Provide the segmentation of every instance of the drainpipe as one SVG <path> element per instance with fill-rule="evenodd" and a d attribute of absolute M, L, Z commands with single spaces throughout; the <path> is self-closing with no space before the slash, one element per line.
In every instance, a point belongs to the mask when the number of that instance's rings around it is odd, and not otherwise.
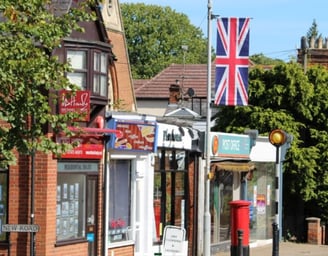
<path fill-rule="evenodd" d="M 108 225 L 107 227 L 108 221 L 108 208 L 109 188 L 109 177 L 108 173 L 109 169 L 108 156 L 108 152 L 107 145 L 109 141 L 110 137 L 110 135 L 104 135 L 104 149 L 105 147 L 104 154 L 104 164 L 103 185 L 103 241 L 102 254 L 103 256 L 107 256 L 108 254 Z"/>

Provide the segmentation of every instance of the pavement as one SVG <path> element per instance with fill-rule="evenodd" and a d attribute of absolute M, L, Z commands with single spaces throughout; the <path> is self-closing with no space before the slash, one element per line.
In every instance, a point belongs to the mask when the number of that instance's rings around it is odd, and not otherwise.
<path fill-rule="evenodd" d="M 279 245 L 279 250 L 278 254 L 275 254 L 275 256 L 328 256 L 328 245 L 317 245 L 302 243 L 284 242 L 280 242 Z M 249 255 L 242 255 L 245 256 L 272 256 L 272 243 L 264 245 L 258 245 L 254 247 L 250 246 L 250 251 Z M 217 256 L 231 256 L 230 251 L 228 252 L 220 252 L 214 255 Z"/>

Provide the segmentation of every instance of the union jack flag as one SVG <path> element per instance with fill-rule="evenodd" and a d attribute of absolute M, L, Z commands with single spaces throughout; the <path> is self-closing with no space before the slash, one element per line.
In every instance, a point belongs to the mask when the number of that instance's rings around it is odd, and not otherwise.
<path fill-rule="evenodd" d="M 250 18 L 219 18 L 217 21 L 217 37 L 216 60 L 216 71 L 215 92 L 214 103 L 217 105 L 225 105 L 229 106 L 244 105 L 248 105 L 248 66 L 249 62 L 248 58 L 249 52 L 249 28 Z"/>

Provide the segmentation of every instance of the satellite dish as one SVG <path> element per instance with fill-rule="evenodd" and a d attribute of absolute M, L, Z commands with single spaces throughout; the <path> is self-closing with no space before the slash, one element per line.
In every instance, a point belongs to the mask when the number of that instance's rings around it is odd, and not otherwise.
<path fill-rule="evenodd" d="M 187 94 L 189 97 L 193 97 L 195 94 L 194 89 L 192 88 L 188 88 L 187 93 Z"/>

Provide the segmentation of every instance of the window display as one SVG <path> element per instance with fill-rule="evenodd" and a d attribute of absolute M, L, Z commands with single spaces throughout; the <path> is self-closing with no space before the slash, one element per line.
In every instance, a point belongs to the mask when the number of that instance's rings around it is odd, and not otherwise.
<path fill-rule="evenodd" d="M 112 160 L 111 162 L 109 179 L 110 181 L 109 190 L 109 233 L 109 243 L 121 241 L 128 240 L 128 229 L 130 225 L 131 191 L 131 162 L 128 160 Z"/>
<path fill-rule="evenodd" d="M 80 238 L 85 236 L 84 212 L 85 206 L 85 202 L 84 198 L 85 190 L 86 177 L 82 174 L 63 174 L 58 174 L 57 197 L 57 240 L 62 240 Z"/>

